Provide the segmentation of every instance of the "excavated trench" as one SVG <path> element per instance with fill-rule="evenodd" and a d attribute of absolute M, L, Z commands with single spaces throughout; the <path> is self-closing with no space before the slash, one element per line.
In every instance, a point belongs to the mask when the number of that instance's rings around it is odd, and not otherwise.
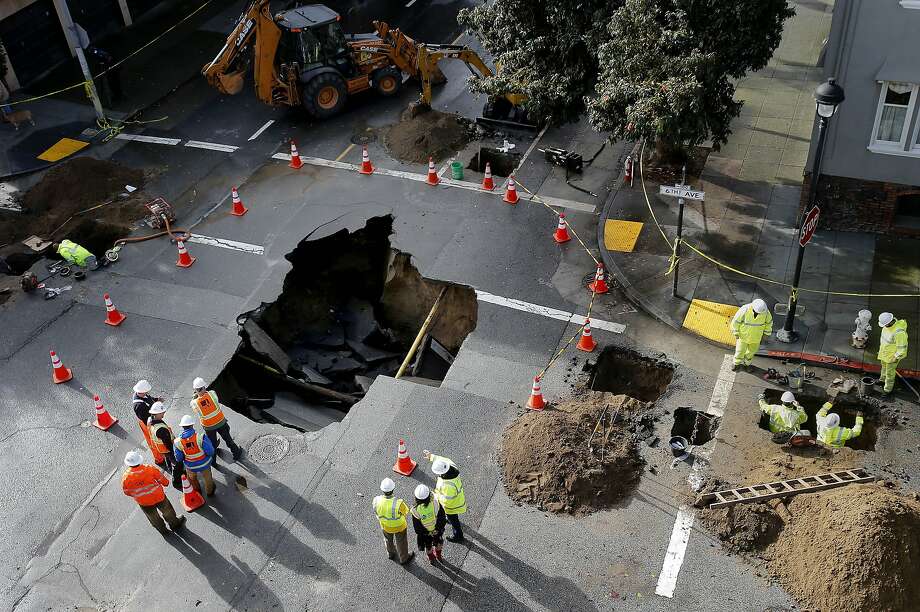
<path fill-rule="evenodd" d="M 663 394 L 673 378 L 674 366 L 665 362 L 642 356 L 634 351 L 609 346 L 599 355 L 590 386 L 592 390 L 626 395 L 645 402 L 654 402 Z"/>
<path fill-rule="evenodd" d="M 838 395 L 830 412 L 836 412 L 840 418 L 840 426 L 853 428 L 857 412 L 863 412 L 864 422 L 861 435 L 847 442 L 845 446 L 858 450 L 867 450 L 874 451 L 878 437 L 878 429 L 882 422 L 881 417 L 875 408 L 855 397 L 844 395 Z M 828 398 L 795 393 L 796 399 L 806 412 L 808 419 L 800 428 L 810 431 L 812 435 L 816 435 L 817 431 L 816 415 Z M 768 403 L 775 404 L 781 403 L 782 390 L 772 389 L 764 389 L 764 394 Z M 769 417 L 762 413 L 758 424 L 761 429 L 769 431 Z"/>
<path fill-rule="evenodd" d="M 487 162 L 490 166 L 491 171 L 494 176 L 506 177 L 513 173 L 521 158 L 520 154 L 512 153 L 506 153 L 494 148 L 480 147 L 479 150 L 471 159 L 466 168 L 477 172 L 483 173 Z"/>
<path fill-rule="evenodd" d="M 477 326 L 476 293 L 469 287 L 423 278 L 411 262 L 411 256 L 391 248 L 392 216 L 371 218 L 363 229 L 352 232 L 344 230 L 317 240 L 303 240 L 287 257 L 293 267 L 286 277 L 279 298 L 239 317 L 241 344 L 213 386 L 226 405 L 256 421 L 276 423 L 304 431 L 314 431 L 343 418 L 353 404 L 365 394 L 377 375 L 395 375 L 439 295 L 444 292 L 437 312 L 402 379 L 438 387 L 467 335 Z"/>
<path fill-rule="evenodd" d="M 688 407 L 679 407 L 674 412 L 674 422 L 671 432 L 671 437 L 680 436 L 688 440 L 691 445 L 700 446 L 707 444 L 714 438 L 720 423 L 719 418 Z"/>

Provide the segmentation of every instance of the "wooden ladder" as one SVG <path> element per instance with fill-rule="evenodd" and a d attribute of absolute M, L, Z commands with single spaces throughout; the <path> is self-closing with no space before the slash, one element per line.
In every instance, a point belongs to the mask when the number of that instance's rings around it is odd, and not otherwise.
<path fill-rule="evenodd" d="M 718 491 L 701 496 L 700 502 L 708 503 L 711 509 L 731 506 L 736 504 L 758 502 L 780 497 L 784 497 L 830 489 L 857 483 L 873 482 L 876 478 L 861 468 L 856 468 L 817 475 Z"/>

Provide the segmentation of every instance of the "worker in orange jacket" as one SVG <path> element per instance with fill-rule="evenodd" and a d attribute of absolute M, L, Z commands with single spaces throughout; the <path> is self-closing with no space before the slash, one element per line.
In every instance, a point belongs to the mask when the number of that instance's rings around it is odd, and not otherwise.
<path fill-rule="evenodd" d="M 150 415 L 150 410 L 156 402 L 161 402 L 162 398 L 151 395 L 152 386 L 145 378 L 137 382 L 133 388 L 134 393 L 133 400 L 133 408 L 138 420 L 138 423 L 148 447 L 153 457 L 155 463 L 162 469 L 167 469 L 167 465 L 163 456 L 159 451 L 151 436 L 148 426 L 148 422 Z"/>
<path fill-rule="evenodd" d="M 124 494 L 135 499 L 152 526 L 164 536 L 170 533 L 165 524 L 174 532 L 183 526 L 186 520 L 186 516 L 178 517 L 173 507 L 165 495 L 164 487 L 169 485 L 170 481 L 157 467 L 143 463 L 143 459 L 139 452 L 131 451 L 126 454 L 124 461 L 127 468 L 123 474 L 122 485 Z"/>

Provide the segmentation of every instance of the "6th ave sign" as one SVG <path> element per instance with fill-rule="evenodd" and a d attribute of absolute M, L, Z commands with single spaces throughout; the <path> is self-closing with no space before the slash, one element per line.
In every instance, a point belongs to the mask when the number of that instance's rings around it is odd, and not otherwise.
<path fill-rule="evenodd" d="M 803 220 L 799 243 L 803 248 L 809 243 L 813 236 L 817 227 L 820 211 L 820 209 L 816 204 L 807 214 L 804 220 Z"/>
<path fill-rule="evenodd" d="M 692 190 L 688 186 L 682 185 L 669 186 L 661 185 L 659 190 L 660 195 L 696 200 L 705 200 L 705 192 Z"/>

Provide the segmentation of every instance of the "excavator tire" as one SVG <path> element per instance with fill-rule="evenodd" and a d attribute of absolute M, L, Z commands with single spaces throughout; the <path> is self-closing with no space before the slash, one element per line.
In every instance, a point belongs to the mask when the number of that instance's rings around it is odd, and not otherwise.
<path fill-rule="evenodd" d="M 377 91 L 381 96 L 388 97 L 396 95 L 400 90 L 402 83 L 401 72 L 392 67 L 387 67 L 374 72 L 372 76 L 373 82 Z"/>
<path fill-rule="evenodd" d="M 310 115 L 318 119 L 327 119 L 339 113 L 344 108 L 347 96 L 347 89 L 344 80 L 337 74 L 330 72 L 318 74 L 303 87 L 302 102 L 305 109 Z"/>

